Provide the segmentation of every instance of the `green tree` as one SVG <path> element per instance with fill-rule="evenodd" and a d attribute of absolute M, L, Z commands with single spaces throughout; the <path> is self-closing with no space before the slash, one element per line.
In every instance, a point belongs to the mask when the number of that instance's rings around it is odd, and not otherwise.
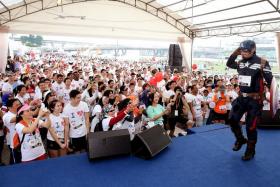
<path fill-rule="evenodd" d="M 29 47 L 38 47 L 42 46 L 43 37 L 42 36 L 34 35 L 30 35 L 28 36 L 21 36 L 20 39 L 22 43 L 23 44 Z"/>

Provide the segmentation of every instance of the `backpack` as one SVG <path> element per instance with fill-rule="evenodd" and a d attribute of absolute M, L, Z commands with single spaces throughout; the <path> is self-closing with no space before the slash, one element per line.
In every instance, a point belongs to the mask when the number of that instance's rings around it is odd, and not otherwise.
<path fill-rule="evenodd" d="M 17 132 L 14 134 L 13 141 L 14 147 L 13 149 L 18 152 L 21 152 L 21 144 L 22 144 L 26 134 L 23 134 L 23 136 L 21 140 L 20 139 L 19 135 Z M 23 120 L 19 122 L 25 126 L 25 127 L 29 127 L 28 126 Z"/>

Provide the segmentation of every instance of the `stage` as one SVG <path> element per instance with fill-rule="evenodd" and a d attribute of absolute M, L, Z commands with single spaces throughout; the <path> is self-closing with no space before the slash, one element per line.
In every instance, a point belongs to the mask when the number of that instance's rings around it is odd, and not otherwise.
<path fill-rule="evenodd" d="M 61 158 L 16 165 L 14 166 L 0 167 L 0 186 L 7 187 L 11 187 L 36 186 L 41 187 L 46 186 L 50 187 L 57 186 L 61 187 L 66 186 L 126 186 L 130 187 L 137 186 L 152 186 L 156 187 L 167 186 L 193 186 L 197 187 L 208 186 L 215 187 L 220 186 L 227 187 L 256 186 L 260 187 L 265 186 L 274 187 L 279 186 L 280 172 L 280 130 L 258 129 L 259 139 L 254 160 L 247 162 L 242 161 L 241 158 L 245 150 L 245 146 L 238 152 L 233 152 L 231 149 L 234 139 L 228 127 L 223 125 L 212 125 L 199 128 L 193 129 L 196 133 L 191 135 L 175 138 L 169 147 L 154 158 L 150 160 L 143 160 L 139 158 L 131 156 L 127 156 L 93 162 L 89 162 L 86 154 L 68 156 Z"/>

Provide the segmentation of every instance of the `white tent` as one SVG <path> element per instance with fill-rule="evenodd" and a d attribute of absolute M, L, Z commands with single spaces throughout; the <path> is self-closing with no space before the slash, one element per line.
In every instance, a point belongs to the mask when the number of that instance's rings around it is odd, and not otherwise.
<path fill-rule="evenodd" d="M 232 1 L 220 0 L 0 0 L 0 32 L 5 33 L 27 33 L 70 36 L 85 36 L 126 38 L 156 40 L 164 40 L 172 42 L 177 41 L 186 41 L 189 45 L 184 48 L 190 49 L 191 42 L 193 38 L 200 37 L 221 36 L 245 33 L 279 31 L 280 25 L 279 0 L 236 0 Z M 190 56 L 190 50 L 186 56 Z"/>

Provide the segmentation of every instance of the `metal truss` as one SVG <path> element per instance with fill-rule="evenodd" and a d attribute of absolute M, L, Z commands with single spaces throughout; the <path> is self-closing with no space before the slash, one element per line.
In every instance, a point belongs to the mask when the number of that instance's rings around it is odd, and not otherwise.
<path fill-rule="evenodd" d="M 202 23 L 194 24 L 192 30 L 195 34 L 194 33 L 194 37 L 203 37 L 224 36 L 237 35 L 241 34 L 252 33 L 273 32 L 278 31 L 280 30 L 280 19 L 279 0 L 277 0 L 276 4 L 272 3 L 272 1 L 270 0 L 259 0 L 253 2 L 217 11 L 210 12 L 194 16 L 195 17 L 197 17 L 202 16 L 233 9 L 263 2 L 267 2 L 272 6 L 274 10 L 270 11 L 253 14 L 225 19 L 216 20 Z M 269 14 L 271 13 L 279 13 L 278 16 L 268 19 L 263 19 L 251 21 L 237 23 L 231 24 L 218 25 L 209 27 L 203 27 L 203 25 L 214 23 L 217 23 L 225 21 L 236 20 L 244 18 L 252 17 L 262 15 Z"/>
<path fill-rule="evenodd" d="M 28 15 L 34 14 L 38 12 L 61 6 L 65 6 L 77 3 L 90 2 L 99 1 L 97 0 L 59 0 L 61 1 L 53 0 L 32 0 L 30 1 L 26 0 L 22 3 L 17 6 L 12 7 L 14 8 L 9 8 L 0 0 L 0 3 L 5 7 L 4 11 L 0 11 L 0 27 L 8 23 Z M 166 10 L 160 9 L 159 4 L 155 5 L 150 4 L 157 0 L 151 0 L 146 2 L 145 0 L 105 0 L 110 1 L 122 3 L 133 7 L 146 12 L 164 21 L 172 26 L 191 39 L 193 37 L 193 33 L 187 26 L 187 25 L 174 16 L 169 14 Z"/>
<path fill-rule="evenodd" d="M 259 21 L 252 22 L 248 22 L 248 24 L 240 25 L 232 24 L 234 25 L 228 25 L 225 27 L 211 28 L 203 30 L 199 30 L 195 31 L 195 35 L 194 37 L 202 38 L 204 37 L 223 36 L 239 35 L 240 34 L 253 33 L 272 32 L 279 31 L 280 29 L 280 18 L 274 18 L 276 19 L 262 20 L 265 22 L 257 22 Z"/>

